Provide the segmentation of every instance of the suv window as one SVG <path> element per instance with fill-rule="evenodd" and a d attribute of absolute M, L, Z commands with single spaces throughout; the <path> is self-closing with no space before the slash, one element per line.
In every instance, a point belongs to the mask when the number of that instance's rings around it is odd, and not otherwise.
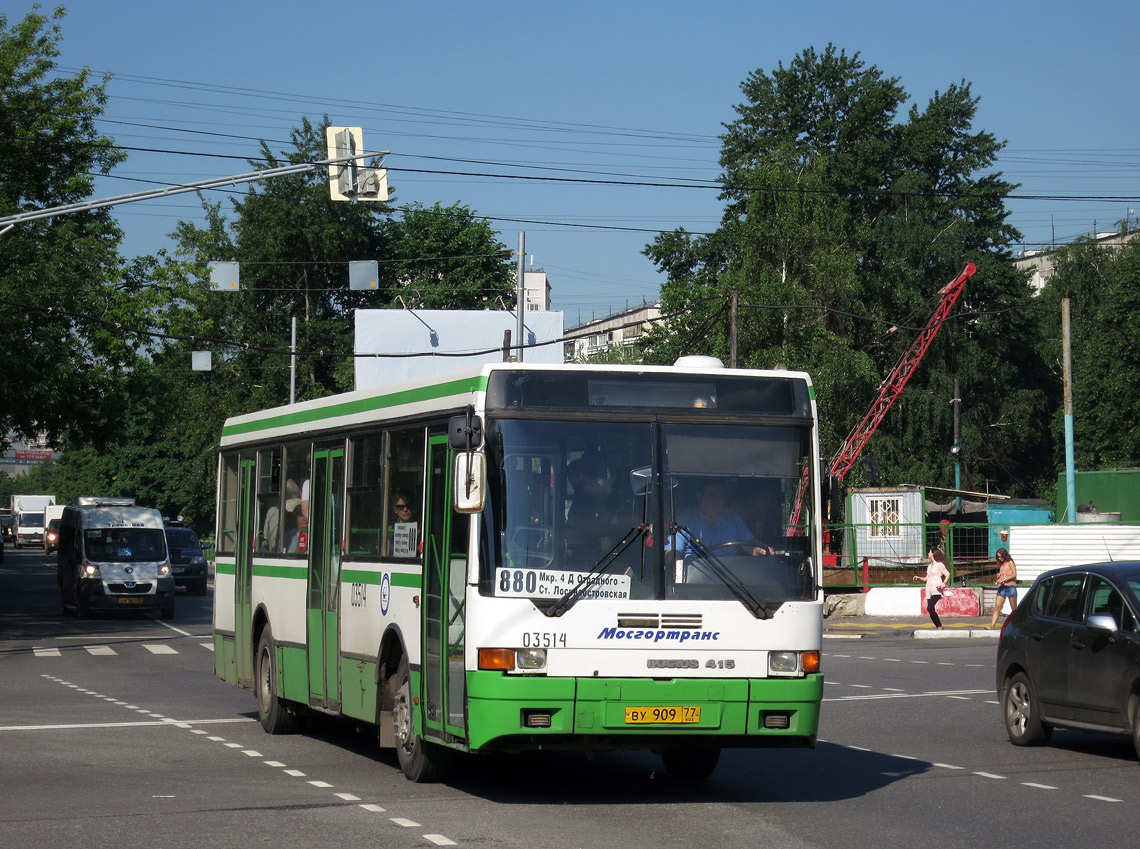
<path fill-rule="evenodd" d="M 1085 577 L 1084 572 L 1057 576 L 1044 582 L 1037 595 L 1037 607 L 1044 617 L 1073 622 L 1081 620 L 1080 600 L 1082 587 Z"/>
<path fill-rule="evenodd" d="M 1123 631 L 1134 632 L 1138 629 L 1135 617 L 1121 593 L 1104 578 L 1094 575 L 1090 577 L 1086 609 L 1086 616 L 1096 614 L 1107 614 L 1113 616 L 1118 628 Z"/>

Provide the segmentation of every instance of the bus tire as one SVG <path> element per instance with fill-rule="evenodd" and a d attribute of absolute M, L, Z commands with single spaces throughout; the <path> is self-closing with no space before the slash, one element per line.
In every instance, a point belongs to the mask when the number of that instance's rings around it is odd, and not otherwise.
<path fill-rule="evenodd" d="M 254 683 L 258 707 L 259 721 L 266 732 L 273 735 L 296 733 L 299 724 L 297 717 L 277 695 L 275 649 L 271 629 L 267 623 L 261 634 L 255 657 L 255 672 Z"/>
<path fill-rule="evenodd" d="M 663 764 L 670 777 L 677 781 L 692 782 L 703 781 L 711 777 L 717 766 L 721 751 L 720 747 L 715 745 L 664 749 L 661 753 Z"/>
<path fill-rule="evenodd" d="M 429 783 L 443 780 L 450 770 L 453 753 L 449 750 L 425 740 L 416 734 L 410 683 L 410 671 L 406 657 L 402 657 L 395 680 L 393 714 L 395 748 L 401 770 L 407 779 L 416 783 Z"/>

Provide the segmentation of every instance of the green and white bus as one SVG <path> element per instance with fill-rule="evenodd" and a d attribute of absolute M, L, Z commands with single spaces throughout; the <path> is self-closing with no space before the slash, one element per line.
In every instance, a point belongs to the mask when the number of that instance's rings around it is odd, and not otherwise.
<path fill-rule="evenodd" d="M 659 752 L 670 775 L 697 780 L 713 773 L 722 747 L 814 747 L 823 687 L 820 505 L 825 496 L 818 446 L 816 401 L 809 375 L 790 371 L 728 370 L 711 358 L 691 358 L 672 367 L 498 364 L 237 416 L 226 421 L 220 443 L 214 624 L 215 672 L 221 679 L 255 691 L 261 723 L 268 733 L 287 733 L 311 711 L 373 723 L 381 746 L 395 747 L 402 770 L 413 781 L 440 780 L 458 752 L 647 749 Z M 727 502 L 717 518 L 693 508 L 710 482 Z"/>

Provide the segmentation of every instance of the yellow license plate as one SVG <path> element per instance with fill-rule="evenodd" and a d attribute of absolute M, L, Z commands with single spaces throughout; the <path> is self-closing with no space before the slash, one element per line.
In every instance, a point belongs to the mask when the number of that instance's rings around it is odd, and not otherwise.
<path fill-rule="evenodd" d="M 126 597 L 124 598 L 119 598 L 118 601 L 119 604 L 142 604 L 144 599 L 132 597 Z"/>
<path fill-rule="evenodd" d="M 677 724 L 698 723 L 700 720 L 701 706 L 666 706 L 636 707 L 626 706 L 625 711 L 625 724 Z"/>

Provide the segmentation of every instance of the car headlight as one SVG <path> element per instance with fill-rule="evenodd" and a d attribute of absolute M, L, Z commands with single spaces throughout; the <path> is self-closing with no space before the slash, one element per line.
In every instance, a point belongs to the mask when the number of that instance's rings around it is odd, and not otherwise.
<path fill-rule="evenodd" d="M 89 578 L 100 577 L 99 567 L 92 563 L 85 563 L 83 567 L 83 576 Z"/>
<path fill-rule="evenodd" d="M 160 577 L 168 576 L 171 572 L 171 568 L 169 562 L 163 562 L 158 568 L 158 573 Z"/>

